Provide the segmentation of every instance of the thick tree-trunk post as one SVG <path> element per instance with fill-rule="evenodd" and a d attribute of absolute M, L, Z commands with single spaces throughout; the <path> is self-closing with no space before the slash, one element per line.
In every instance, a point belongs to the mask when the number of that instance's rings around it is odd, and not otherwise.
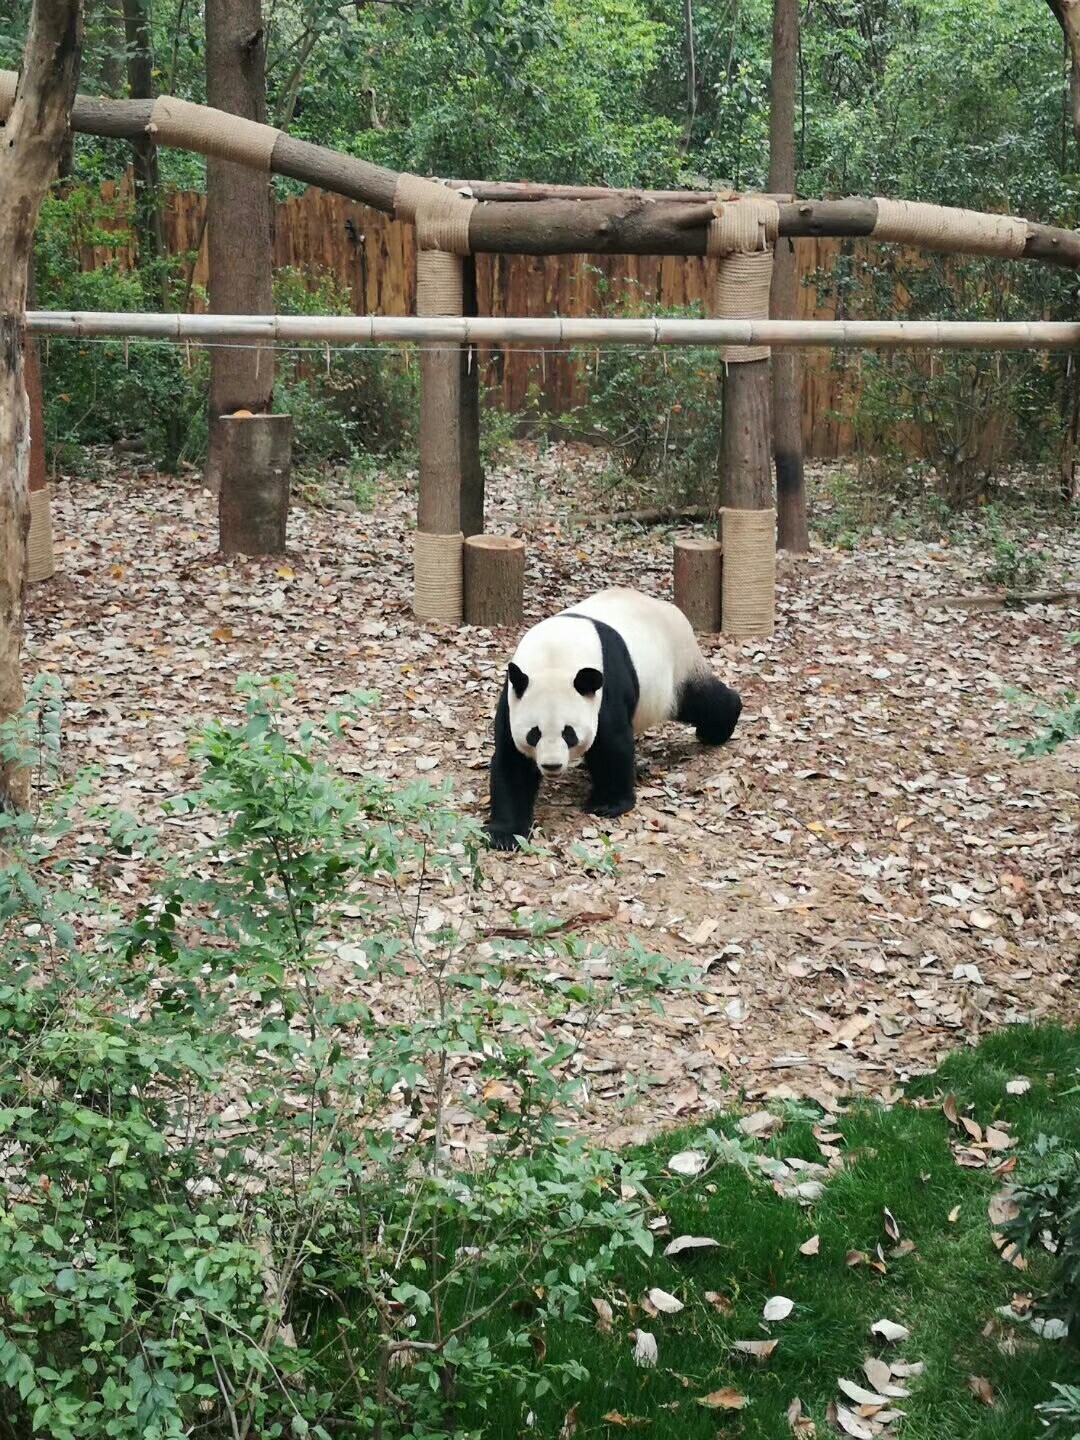
<path fill-rule="evenodd" d="M 223 485 L 217 503 L 217 529 L 224 554 L 284 554 L 289 508 L 289 463 L 292 440 L 292 415 L 222 415 L 219 420 L 222 450 L 222 464 L 231 484 Z"/>
<path fill-rule="evenodd" d="M 803 457 L 801 402 L 801 358 L 795 349 L 781 349 L 772 354 L 772 428 L 775 465 L 779 547 L 803 554 L 809 549 Z M 795 113 L 798 41 L 798 0 L 773 0 L 773 38 L 770 113 L 770 148 L 769 191 L 795 192 Z M 769 314 L 776 319 L 797 318 L 798 281 L 793 240 L 780 240 L 775 249 Z"/>
<path fill-rule="evenodd" d="M 285 552 L 290 483 L 291 418 L 288 414 L 223 416 L 219 420 L 223 473 L 229 477 L 229 483 L 222 486 L 219 497 L 219 525 L 220 547 L 223 552 L 256 555 L 280 554 Z"/>
<path fill-rule="evenodd" d="M 463 350 L 461 345 L 423 346 L 420 365 L 419 490 L 414 557 L 414 613 L 420 618 L 461 622 L 463 613 L 462 457 L 461 427 Z M 423 316 L 461 316 L 463 312 L 463 257 L 469 255 L 469 224 L 476 202 L 434 182 L 402 174 L 392 200 L 395 215 L 415 222 L 417 245 L 416 314 Z"/>
<path fill-rule="evenodd" d="M 720 353 L 725 366 L 721 462 L 723 504 L 721 538 L 724 554 L 722 577 L 722 621 L 724 633 L 748 637 L 771 633 L 774 622 L 775 557 L 776 538 L 770 451 L 770 376 L 768 347 L 723 347 Z M 767 318 L 772 267 L 772 249 L 778 232 L 779 206 L 765 197 L 748 197 L 734 202 L 718 202 L 709 237 L 710 252 L 719 258 L 714 313 L 723 318 Z"/>
<path fill-rule="evenodd" d="M 717 633 L 721 626 L 722 545 L 710 538 L 691 537 L 675 539 L 673 546 L 673 578 L 674 602 L 698 632 Z"/>
<path fill-rule="evenodd" d="M 81 0 L 33 0 L 21 75 L 16 85 L 0 80 L 0 121 L 5 121 L 0 149 L 0 473 L 0 721 L 19 712 L 24 698 L 21 668 L 29 497 L 30 426 L 23 368 L 26 293 L 34 230 L 42 201 L 56 169 L 76 89 L 82 42 Z M 14 765 L 0 768 L 0 807 L 22 806 L 27 798 L 27 775 Z"/>
<path fill-rule="evenodd" d="M 461 530 L 464 537 L 481 534 L 484 529 L 485 495 L 485 477 L 481 456 L 480 377 L 476 345 L 463 345 L 460 350 L 461 375 L 459 401 L 460 405 L 459 428 L 461 479 Z M 462 257 L 463 316 L 475 317 L 478 312 L 475 257 L 471 256 Z"/>
<path fill-rule="evenodd" d="M 267 176 L 278 131 L 266 126 L 266 39 L 261 16 L 261 0 L 206 0 L 206 66 L 208 103 L 241 118 L 231 131 L 239 153 L 248 153 L 247 163 L 235 163 L 216 149 L 207 161 L 209 293 L 211 313 L 272 314 L 272 198 Z M 210 426 L 205 482 L 214 492 L 238 478 L 224 471 L 223 436 L 217 417 L 245 408 L 257 414 L 271 410 L 274 380 L 273 347 L 217 346 L 211 351 Z M 253 121 L 259 128 L 244 126 Z"/>
<path fill-rule="evenodd" d="M 523 618 L 525 563 L 525 546 L 521 539 L 515 537 L 474 534 L 464 540 L 464 621 L 469 625 L 499 627 L 521 625 Z"/>
<path fill-rule="evenodd" d="M 24 376 L 28 400 L 30 445 L 28 483 L 30 517 L 27 544 L 27 560 L 26 579 L 29 584 L 53 578 L 55 567 L 50 495 L 47 480 L 44 427 L 42 382 L 37 342 L 28 337 L 24 357 Z"/>

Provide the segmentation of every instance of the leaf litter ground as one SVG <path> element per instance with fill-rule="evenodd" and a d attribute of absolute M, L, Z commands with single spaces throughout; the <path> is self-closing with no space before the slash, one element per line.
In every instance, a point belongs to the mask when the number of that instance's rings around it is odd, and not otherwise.
<path fill-rule="evenodd" d="M 744 714 L 731 744 L 711 752 L 674 724 L 641 742 L 638 806 L 605 836 L 581 810 L 583 776 L 542 794 L 538 812 L 545 855 L 486 856 L 480 904 L 492 928 L 545 912 L 616 945 L 630 937 L 700 969 L 702 992 L 669 997 L 664 1015 L 619 1012 L 600 1017 L 576 1058 L 588 1085 L 580 1123 L 614 1143 L 642 1140 L 661 1126 L 707 1116 L 739 1094 L 752 1102 L 807 1096 L 830 1108 L 852 1092 L 893 1099 L 907 1080 L 998 1025 L 1076 1015 L 1071 985 L 1080 943 L 1080 756 L 1074 743 L 1048 758 L 1020 762 L 1005 745 L 1029 723 L 1004 686 L 1052 697 L 1076 683 L 1077 654 L 1065 637 L 1080 626 L 1078 602 L 987 611 L 949 608 L 942 599 L 984 588 L 971 546 L 877 537 L 853 552 L 779 558 L 778 629 L 766 642 L 706 637 L 702 645 L 717 671 L 744 695 Z M 314 717 L 357 686 L 382 694 L 339 761 L 346 772 L 452 781 L 462 810 L 484 814 L 491 715 L 515 634 L 414 621 L 410 611 L 415 476 L 384 484 L 372 514 L 341 501 L 328 508 L 294 505 L 287 557 L 255 561 L 216 554 L 216 501 L 192 478 L 112 473 L 60 484 L 54 507 L 59 575 L 29 592 L 27 669 L 60 673 L 68 690 L 66 741 L 70 764 L 102 766 L 101 796 L 150 820 L 195 777 L 186 742 L 210 717 L 236 711 L 238 674 L 295 675 L 295 712 Z M 526 622 L 613 583 L 670 595 L 670 533 L 576 521 L 591 505 L 599 458 L 566 447 L 524 448 L 489 477 L 488 528 L 527 539 Z M 1080 536 L 1051 535 L 1056 574 L 1068 585 L 1080 576 Z M 144 882 L 137 866 L 119 872 L 118 884 L 136 896 Z M 452 916 L 475 901 L 445 894 L 437 904 Z"/>

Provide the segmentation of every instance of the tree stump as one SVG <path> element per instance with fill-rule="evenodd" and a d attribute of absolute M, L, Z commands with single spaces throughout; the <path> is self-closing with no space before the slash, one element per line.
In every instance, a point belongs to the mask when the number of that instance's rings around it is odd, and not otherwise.
<path fill-rule="evenodd" d="M 715 539 L 694 537 L 676 539 L 674 543 L 673 571 L 675 603 L 697 632 L 717 633 L 721 628 L 722 545 Z"/>
<path fill-rule="evenodd" d="M 219 499 L 219 541 L 222 552 L 252 555 L 280 554 L 285 551 L 290 484 L 291 422 L 290 415 L 239 415 L 220 416 L 221 438 L 222 481 Z"/>
<path fill-rule="evenodd" d="M 512 626 L 522 623 L 525 567 L 525 549 L 523 540 L 512 537 L 480 534 L 466 537 L 464 544 L 464 618 L 466 624 L 489 627 Z"/>

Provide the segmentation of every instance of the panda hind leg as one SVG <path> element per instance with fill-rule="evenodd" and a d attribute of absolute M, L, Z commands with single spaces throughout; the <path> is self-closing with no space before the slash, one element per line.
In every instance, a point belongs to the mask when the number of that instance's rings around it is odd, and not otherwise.
<path fill-rule="evenodd" d="M 608 818 L 615 818 L 632 810 L 635 804 L 635 758 L 633 730 L 628 723 L 624 730 L 599 736 L 584 758 L 591 781 L 591 792 L 585 804 L 585 812 Z"/>
<path fill-rule="evenodd" d="M 705 745 L 719 745 L 728 740 L 733 732 L 741 712 L 742 704 L 739 694 L 709 673 L 687 679 L 680 692 L 678 706 L 675 717 L 679 722 L 694 726 L 698 740 Z"/>

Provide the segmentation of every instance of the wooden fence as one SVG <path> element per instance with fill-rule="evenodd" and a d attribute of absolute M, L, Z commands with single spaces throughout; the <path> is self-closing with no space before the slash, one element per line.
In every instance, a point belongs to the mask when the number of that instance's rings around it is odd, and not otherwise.
<path fill-rule="evenodd" d="M 310 277 L 325 275 L 348 291 L 355 314 L 411 314 L 415 291 L 414 228 L 355 202 L 314 188 L 278 204 L 274 222 L 274 266 L 294 268 Z M 605 303 L 625 295 L 647 307 L 678 307 L 705 302 L 714 262 L 698 257 L 481 255 L 476 258 L 480 313 L 493 315 L 582 316 L 604 312 Z M 803 351 L 802 422 L 807 456 L 828 459 L 851 453 L 856 439 L 848 418 L 858 392 L 859 356 Z M 494 401 L 513 413 L 522 410 L 531 385 L 537 386 L 543 407 L 554 416 L 564 415 L 587 397 L 588 371 L 567 354 L 492 348 L 480 358 Z M 188 257 L 191 310 L 202 310 L 207 278 L 204 196 L 197 192 L 169 192 L 163 213 L 166 242 L 171 254 Z M 820 297 L 810 277 L 831 272 L 841 254 L 870 254 L 866 242 L 824 238 L 794 240 L 800 278 L 798 318 L 836 319 L 835 305 Z M 87 245 L 81 259 L 87 270 L 108 263 L 133 264 L 130 246 Z M 103 201 L 130 200 L 128 185 L 108 182 L 101 188 Z"/>

